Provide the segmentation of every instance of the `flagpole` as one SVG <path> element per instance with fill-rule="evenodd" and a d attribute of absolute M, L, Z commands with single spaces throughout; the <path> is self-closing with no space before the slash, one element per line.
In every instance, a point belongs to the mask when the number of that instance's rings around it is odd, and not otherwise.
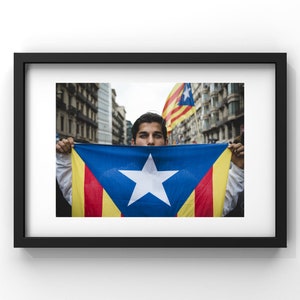
<path fill-rule="evenodd" d="M 193 99 L 194 105 L 194 116 L 196 123 L 198 139 L 197 143 L 198 142 L 200 142 L 201 135 L 200 134 L 200 128 L 199 123 L 197 117 L 196 111 L 197 111 L 194 100 Z M 193 97 L 193 89 L 191 85 L 192 93 L 192 99 Z"/>
<path fill-rule="evenodd" d="M 196 123 L 197 130 L 198 134 L 198 141 L 196 142 L 200 142 L 200 136 L 201 138 L 200 132 L 200 128 L 196 113 L 196 107 L 194 111 L 194 116 Z"/>

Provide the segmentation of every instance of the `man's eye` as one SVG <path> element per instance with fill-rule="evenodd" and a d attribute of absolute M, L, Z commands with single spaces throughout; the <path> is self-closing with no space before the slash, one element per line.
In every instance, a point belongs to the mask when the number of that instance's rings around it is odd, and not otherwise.
<path fill-rule="evenodd" d="M 162 134 L 155 134 L 154 137 L 159 139 L 163 137 Z"/>

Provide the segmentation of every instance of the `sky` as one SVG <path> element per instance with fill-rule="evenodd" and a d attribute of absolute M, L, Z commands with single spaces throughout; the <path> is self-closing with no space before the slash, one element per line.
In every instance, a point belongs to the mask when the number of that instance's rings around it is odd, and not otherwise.
<path fill-rule="evenodd" d="M 176 83 L 140 83 L 142 82 L 134 83 L 123 83 L 111 82 L 111 88 L 115 90 L 117 95 L 116 100 L 119 106 L 124 106 L 126 111 L 126 119 L 131 121 L 133 123 L 141 115 L 146 112 L 153 112 L 161 114 L 167 98 Z"/>

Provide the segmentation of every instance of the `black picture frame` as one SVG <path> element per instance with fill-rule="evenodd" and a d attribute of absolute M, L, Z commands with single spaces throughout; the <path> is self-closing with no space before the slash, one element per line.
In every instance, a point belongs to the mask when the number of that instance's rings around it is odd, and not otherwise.
<path fill-rule="evenodd" d="M 14 247 L 31 248 L 46 248 L 61 247 L 67 248 L 76 247 L 96 247 L 155 248 L 214 247 L 233 247 L 256 248 L 261 247 L 270 248 L 287 247 L 287 172 L 286 168 L 287 154 L 287 53 L 281 53 L 14 53 Z M 26 195 L 25 170 L 29 167 L 26 162 L 26 151 L 25 142 L 27 137 L 25 116 L 26 106 L 26 67 L 30 64 L 100 64 L 106 64 L 241 64 L 271 64 L 275 66 L 275 119 L 276 123 L 275 154 L 275 235 L 271 237 L 138 237 L 48 237 L 42 236 L 29 238 L 26 234 Z"/>

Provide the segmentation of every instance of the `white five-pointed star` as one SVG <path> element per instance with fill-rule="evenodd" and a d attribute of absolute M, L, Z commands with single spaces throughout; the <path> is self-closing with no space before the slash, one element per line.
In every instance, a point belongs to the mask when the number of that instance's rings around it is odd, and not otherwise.
<path fill-rule="evenodd" d="M 149 154 L 148 158 L 142 170 L 138 171 L 132 170 L 118 170 L 123 174 L 135 182 L 136 184 L 130 199 L 128 206 L 132 204 L 141 198 L 148 193 L 152 194 L 168 205 L 171 206 L 168 198 L 162 183 L 179 171 L 178 170 L 174 171 L 158 171 L 154 162 L 151 154 Z"/>
<path fill-rule="evenodd" d="M 184 96 L 184 100 L 182 101 L 186 101 L 187 98 L 189 98 L 190 94 L 189 95 L 190 88 L 185 87 L 184 94 L 183 92 Z"/>

